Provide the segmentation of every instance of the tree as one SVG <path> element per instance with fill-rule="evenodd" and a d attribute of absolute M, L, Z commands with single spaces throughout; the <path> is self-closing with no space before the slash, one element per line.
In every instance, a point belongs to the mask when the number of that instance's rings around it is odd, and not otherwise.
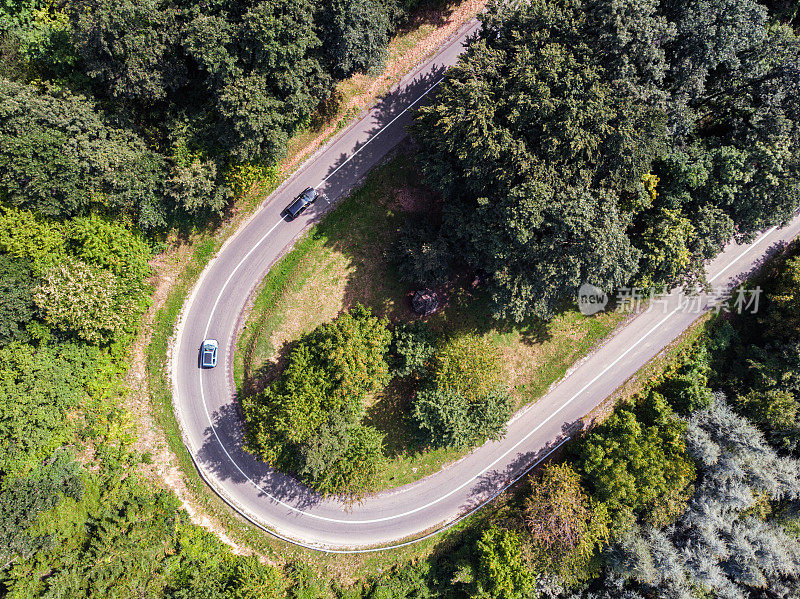
<path fill-rule="evenodd" d="M 352 491 L 360 492 L 381 463 L 382 436 L 373 429 L 359 424 L 365 414 L 365 398 L 388 383 L 389 369 L 386 359 L 391 338 L 386 319 L 374 317 L 368 309 L 359 306 L 328 323 L 324 324 L 302 338 L 291 353 L 286 367 L 276 382 L 256 396 L 243 398 L 242 407 L 247 427 L 247 442 L 252 451 L 277 466 L 297 470 L 309 484 L 325 493 L 342 491 L 349 486 Z"/>
<path fill-rule="evenodd" d="M 430 219 L 420 220 L 409 218 L 401 227 L 399 236 L 392 249 L 392 257 L 398 268 L 401 279 L 414 285 L 434 287 L 443 284 L 452 273 L 452 251 L 446 238 L 440 235 L 437 226 L 432 223 Z"/>
<path fill-rule="evenodd" d="M 580 484 L 580 476 L 567 464 L 546 465 L 538 476 L 531 478 L 531 491 L 525 502 L 523 517 L 527 529 L 530 534 L 535 564 L 549 574 L 557 575 L 570 586 L 588 575 L 590 562 L 607 541 L 609 534 L 609 516 L 604 506 L 593 501 L 585 494 Z"/>
<path fill-rule="evenodd" d="M 217 183 L 217 165 L 211 160 L 201 161 L 198 157 L 185 164 L 176 164 L 172 170 L 172 175 L 167 182 L 167 192 L 174 203 L 190 213 L 196 213 L 208 210 L 209 211 L 222 212 L 232 195 L 230 188 Z"/>
<path fill-rule="evenodd" d="M 96 348 L 71 344 L 56 345 L 44 344 L 34 347 L 16 342 L 0 348 L 0 478 L 7 478 L 13 475 L 25 476 L 60 447 L 73 442 L 79 422 L 75 415 L 85 398 L 110 390 L 110 357 Z"/>
<path fill-rule="evenodd" d="M 86 342 L 98 345 L 110 343 L 123 331 L 126 307 L 119 304 L 119 286 L 113 275 L 108 271 L 71 258 L 65 258 L 62 263 L 49 268 L 43 273 L 42 281 L 34 292 L 33 298 L 45 321 L 51 327 L 76 336 Z"/>
<path fill-rule="evenodd" d="M 326 93 L 328 79 L 319 62 L 317 50 L 321 44 L 314 27 L 314 4 L 308 0 L 297 1 L 277 0 L 270 2 L 258 2 L 245 11 L 236 27 L 238 42 L 237 63 L 243 74 L 227 80 L 217 93 L 217 110 L 221 118 L 217 130 L 217 137 L 234 156 L 243 161 L 259 158 L 269 161 L 276 161 L 282 157 L 288 137 L 310 118 L 311 113 Z"/>
<path fill-rule="evenodd" d="M 24 326 L 34 318 L 36 310 L 32 295 L 36 282 L 30 263 L 24 260 L 16 259 L 4 254 L 0 254 L 0 347 L 10 342 L 27 340 L 28 336 Z"/>
<path fill-rule="evenodd" d="M 85 214 L 92 205 L 114 212 L 130 214 L 141 227 L 150 228 L 164 224 L 164 214 L 161 202 L 160 179 L 162 175 L 163 159 L 146 147 L 144 142 L 133 133 L 107 127 L 90 101 L 64 90 L 45 86 L 42 90 L 0 79 L 0 200 L 10 205 L 34 211 L 49 217 L 65 217 Z"/>
<path fill-rule="evenodd" d="M 785 340 L 800 339 L 800 295 L 798 291 L 800 287 L 800 256 L 787 260 L 777 278 L 774 291 L 770 294 L 768 310 L 762 321 L 771 337 Z"/>
<path fill-rule="evenodd" d="M 610 290 L 624 283 L 635 272 L 638 255 L 626 235 L 631 217 L 620 207 L 645 191 L 641 181 L 659 147 L 664 125 L 662 114 L 610 82 L 601 57 L 594 54 L 578 29 L 585 22 L 584 7 L 578 2 L 539 2 L 491 16 L 479 39 L 448 74 L 432 104 L 421 108 L 412 132 L 421 147 L 425 179 L 445 196 L 442 232 L 468 265 L 490 272 L 494 313 L 519 320 L 531 315 L 549 318 L 584 281 Z"/>
<path fill-rule="evenodd" d="M 485 531 L 476 545 L 478 557 L 477 579 L 478 593 L 474 596 L 498 599 L 526 599 L 535 596 L 535 578 L 523 554 L 523 546 L 519 537 L 514 531 L 493 527 Z"/>
<path fill-rule="evenodd" d="M 336 0 L 327 6 L 321 19 L 323 35 L 323 47 L 327 58 L 328 70 L 338 78 L 344 78 L 356 72 L 373 73 L 381 69 L 385 65 L 391 27 L 389 10 L 383 0 Z"/>
<path fill-rule="evenodd" d="M 134 100 L 147 104 L 164 100 L 168 95 L 186 84 L 188 72 L 177 50 L 179 28 L 173 3 L 163 0 L 85 0 L 74 5 L 72 18 L 75 43 L 84 70 L 94 81 L 99 92 L 123 100 Z"/>
<path fill-rule="evenodd" d="M 312 488 L 324 494 L 332 494 L 356 497 L 370 490 L 383 471 L 386 461 L 383 451 L 383 434 L 372 427 L 360 424 L 349 424 L 334 414 L 326 425 L 322 426 L 317 435 L 309 439 L 301 448 L 302 462 L 300 473 L 309 481 Z"/>
<path fill-rule="evenodd" d="M 504 435 L 506 424 L 512 413 L 513 402 L 504 384 L 499 352 L 486 338 L 473 334 L 461 334 L 452 337 L 438 347 L 435 351 L 428 385 L 417 393 L 413 405 L 413 417 L 427 441 L 436 446 L 450 446 L 464 448 L 487 439 L 497 440 Z"/>
<path fill-rule="evenodd" d="M 750 512 L 761 495 L 776 500 L 800 497 L 800 462 L 779 456 L 766 443 L 759 431 L 746 420 L 733 413 L 723 401 L 716 401 L 710 408 L 696 412 L 688 423 L 687 446 L 702 474 L 687 511 L 672 527 L 662 530 L 650 526 L 633 528 L 611 555 L 611 565 L 618 574 L 674 596 L 689 597 L 696 588 L 704 588 L 718 596 L 743 597 L 768 590 L 778 596 L 791 596 L 795 589 L 800 571 L 800 543 L 786 532 L 777 521 L 755 518 Z"/>
<path fill-rule="evenodd" d="M 393 367 L 396 374 L 403 377 L 413 374 L 421 374 L 425 372 L 435 352 L 435 337 L 424 321 L 418 320 L 411 323 L 402 323 L 394 329 L 391 350 L 394 360 Z"/>
<path fill-rule="evenodd" d="M 578 468 L 587 488 L 593 497 L 607 506 L 617 530 L 626 526 L 635 515 L 641 515 L 645 520 L 664 525 L 680 513 L 688 499 L 687 490 L 695 475 L 694 467 L 686 452 L 683 437 L 686 425 L 675 417 L 665 400 L 657 394 L 651 393 L 638 408 L 619 409 L 606 421 L 588 436 L 579 449 Z"/>
<path fill-rule="evenodd" d="M 63 497 L 81 498 L 83 493 L 83 483 L 80 477 L 80 468 L 71 455 L 63 451 L 56 453 L 38 468 L 24 477 L 4 481 L 0 496 L 0 571 L 6 570 L 12 562 L 28 560 L 37 552 L 49 546 L 54 540 L 52 535 L 31 533 L 30 528 L 42 514 L 56 506 Z"/>

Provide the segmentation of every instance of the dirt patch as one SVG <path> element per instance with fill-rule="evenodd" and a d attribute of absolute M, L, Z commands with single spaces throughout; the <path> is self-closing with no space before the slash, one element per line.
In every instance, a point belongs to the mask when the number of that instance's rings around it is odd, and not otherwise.
<path fill-rule="evenodd" d="M 170 250 L 150 261 L 155 273 L 151 281 L 154 289 L 151 306 L 143 317 L 139 335 L 131 347 L 131 367 L 126 376 L 129 392 L 123 405 L 133 417 L 137 438 L 134 449 L 150 456 L 150 463 L 141 465 L 140 473 L 143 477 L 174 492 L 194 524 L 202 526 L 215 534 L 238 554 L 255 554 L 252 550 L 231 538 L 220 523 L 208 516 L 192 496 L 192 492 L 185 483 L 177 456 L 171 451 L 168 440 L 153 415 L 148 388 L 146 351 L 152 340 L 154 317 L 166 300 L 192 256 L 195 244 L 174 238 L 170 240 Z M 345 84 L 357 93 L 350 93 L 346 104 L 340 107 L 338 118 L 312 136 L 304 137 L 282 166 L 284 173 L 290 172 L 361 110 L 369 107 L 380 94 L 386 91 L 407 72 L 442 45 L 447 38 L 485 6 L 486 0 L 468 0 L 434 18 L 429 14 L 420 15 L 417 20 L 433 25 L 419 28 L 419 35 L 413 34 L 414 23 L 397 37 L 406 35 L 405 42 L 408 47 L 393 42 L 386 70 L 381 76 L 371 79 L 360 74 Z M 345 283 L 356 266 L 352 260 L 346 264 L 320 264 L 320 274 L 330 268 L 341 268 L 341 283 L 332 283 L 329 288 L 312 290 L 305 299 L 310 302 L 316 298 L 343 297 L 342 302 L 318 303 L 312 323 L 308 318 L 308 304 L 287 313 L 285 325 L 271 340 L 277 348 L 300 332 L 321 322 L 332 319 L 347 300 L 342 296 Z M 253 204 L 237 202 L 218 231 L 221 236 L 233 225 L 240 222 L 243 210 L 248 211 Z M 422 204 L 409 193 L 403 201 L 420 208 Z M 265 556 L 256 554 L 263 562 L 270 562 Z"/>
<path fill-rule="evenodd" d="M 152 327 L 154 316 L 163 305 L 175 281 L 191 256 L 191 247 L 188 243 L 175 244 L 169 255 L 154 258 L 151 263 L 155 273 L 150 282 L 154 289 L 151 306 L 143 317 L 139 335 L 131 346 L 131 367 L 125 376 L 129 392 L 124 403 L 125 409 L 134 416 L 136 435 L 135 450 L 150 457 L 149 463 L 140 465 L 139 474 L 156 485 L 166 487 L 176 494 L 192 522 L 212 532 L 236 554 L 243 555 L 254 554 L 252 550 L 239 544 L 227 535 L 223 527 L 204 514 L 194 501 L 185 483 L 175 455 L 170 449 L 165 435 L 153 417 L 149 395 L 145 352 L 152 339 L 153 331 Z M 268 561 L 264 556 L 258 555 L 262 563 Z M 164 372 L 163 377 L 169 376 Z"/>

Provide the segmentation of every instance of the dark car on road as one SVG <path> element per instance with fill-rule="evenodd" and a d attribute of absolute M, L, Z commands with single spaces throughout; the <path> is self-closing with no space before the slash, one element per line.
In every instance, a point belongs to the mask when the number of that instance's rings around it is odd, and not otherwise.
<path fill-rule="evenodd" d="M 292 219 L 296 218 L 301 213 L 318 198 L 318 193 L 314 188 L 310 187 L 299 194 L 292 203 L 286 209 L 286 214 Z"/>
<path fill-rule="evenodd" d="M 214 368 L 217 364 L 218 341 L 211 339 L 207 339 L 203 341 L 201 352 L 201 358 L 200 360 L 201 368 Z"/>

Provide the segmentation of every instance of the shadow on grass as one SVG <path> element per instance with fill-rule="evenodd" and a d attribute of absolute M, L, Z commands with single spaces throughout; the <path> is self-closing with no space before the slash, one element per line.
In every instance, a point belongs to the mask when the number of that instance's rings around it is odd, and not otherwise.
<path fill-rule="evenodd" d="M 253 364 L 254 346 L 257 340 L 257 335 L 252 335 L 244 349 L 243 364 L 242 387 L 241 392 L 243 396 L 248 397 L 258 394 L 277 379 L 287 364 L 291 353 L 299 343 L 299 339 L 285 342 L 276 353 L 275 359 L 266 361 L 258 365 Z M 261 324 L 257 322 L 257 326 Z"/>
<path fill-rule="evenodd" d="M 431 25 L 435 27 L 441 26 L 447 23 L 451 14 L 454 12 L 455 5 L 449 0 L 421 0 L 416 7 L 408 17 L 397 29 L 393 35 L 398 36 L 407 34 L 424 25 Z"/>
<path fill-rule="evenodd" d="M 364 424 L 372 426 L 384 434 L 384 454 L 391 459 L 403 455 L 423 453 L 424 447 L 419 438 L 418 430 L 411 416 L 411 398 L 417 385 L 416 381 L 406 378 L 394 378 L 386 388 L 382 390 L 372 405 L 368 407 Z"/>
<path fill-rule="evenodd" d="M 276 470 L 245 450 L 243 422 L 237 403 L 229 403 L 211 413 L 212 426 L 207 427 L 204 433 L 204 442 L 197 454 L 199 462 L 219 480 L 232 482 L 238 484 L 253 484 L 259 488 L 260 496 L 267 497 L 263 489 L 269 489 L 269 497 L 289 504 L 298 509 L 304 509 L 319 503 L 321 496 L 308 488 L 295 477 Z"/>

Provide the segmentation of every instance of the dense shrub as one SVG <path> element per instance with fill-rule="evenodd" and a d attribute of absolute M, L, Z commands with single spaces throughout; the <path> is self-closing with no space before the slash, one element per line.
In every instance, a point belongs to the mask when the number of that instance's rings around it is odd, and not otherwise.
<path fill-rule="evenodd" d="M 476 545 L 478 558 L 477 577 L 477 592 L 474 596 L 483 599 L 527 599 L 534 595 L 535 578 L 530 568 L 530 563 L 523 551 L 523 545 L 518 534 L 513 531 L 494 527 L 485 531 Z"/>
<path fill-rule="evenodd" d="M 435 336 L 424 321 L 418 320 L 410 323 L 403 323 L 394 328 L 391 350 L 393 361 L 392 367 L 396 375 L 403 377 L 413 374 L 423 374 L 435 352 Z"/>
<path fill-rule="evenodd" d="M 312 487 L 324 492 L 339 492 L 349 485 L 358 490 L 375 470 L 382 441 L 378 432 L 359 424 L 365 413 L 364 402 L 368 394 L 377 391 L 389 381 L 389 370 L 386 358 L 391 338 L 387 320 L 372 316 L 367 308 L 358 307 L 304 336 L 290 354 L 288 363 L 278 380 L 261 393 L 243 400 L 242 407 L 247 425 L 248 444 L 255 453 L 279 467 L 296 469 Z M 350 463 L 338 463 L 352 459 Z"/>
<path fill-rule="evenodd" d="M 581 443 L 576 465 L 587 488 L 592 496 L 606 505 L 614 521 L 615 531 L 623 530 L 636 516 L 660 526 L 666 525 L 682 511 L 691 492 L 691 484 L 695 476 L 694 466 L 686 453 L 684 437 L 685 423 L 676 417 L 663 398 L 653 392 L 638 406 L 620 408 Z"/>
<path fill-rule="evenodd" d="M 522 516 L 530 536 L 534 559 L 537 569 L 556 576 L 570 585 L 590 576 L 592 562 L 608 540 L 610 519 L 605 506 L 589 498 L 582 489 L 579 476 L 569 464 L 547 465 L 540 474 L 530 479 L 531 490 L 526 500 Z"/>
<path fill-rule="evenodd" d="M 165 210 L 161 197 L 160 181 L 163 176 L 163 158 L 149 150 L 143 140 L 133 133 L 108 126 L 91 101 L 62 89 L 39 89 L 0 78 L 0 200 L 10 205 L 32 210 L 50 217 L 66 217 L 84 214 L 92 207 L 100 207 L 114 212 L 127 214 L 145 229 L 165 224 Z"/>
<path fill-rule="evenodd" d="M 486 338 L 473 333 L 453 335 L 436 348 L 432 373 L 432 379 L 436 389 L 461 393 L 470 401 L 474 401 L 496 390 L 504 381 L 501 357 L 498 348 Z"/>
<path fill-rule="evenodd" d="M 507 422 L 511 415 L 511 398 L 501 390 L 490 392 L 472 401 L 458 391 L 443 389 L 423 389 L 417 393 L 414 401 L 412 414 L 426 441 L 434 446 L 453 447 L 464 449 L 487 439 L 494 440 L 500 439 L 505 433 Z"/>
<path fill-rule="evenodd" d="M 413 404 L 412 414 L 426 441 L 432 445 L 465 448 L 488 439 L 496 440 L 504 436 L 506 424 L 512 413 L 513 402 L 507 388 L 504 384 L 499 352 L 487 339 L 474 334 L 461 334 L 450 338 L 435 348 L 432 366 L 425 385 L 416 395 Z"/>
<path fill-rule="evenodd" d="M 22 259 L 15 259 L 6 254 L 0 254 L 0 347 L 12 341 L 26 341 L 29 336 L 25 329 L 26 325 L 34 318 L 36 307 L 32 295 L 36 282 L 30 262 Z"/>

